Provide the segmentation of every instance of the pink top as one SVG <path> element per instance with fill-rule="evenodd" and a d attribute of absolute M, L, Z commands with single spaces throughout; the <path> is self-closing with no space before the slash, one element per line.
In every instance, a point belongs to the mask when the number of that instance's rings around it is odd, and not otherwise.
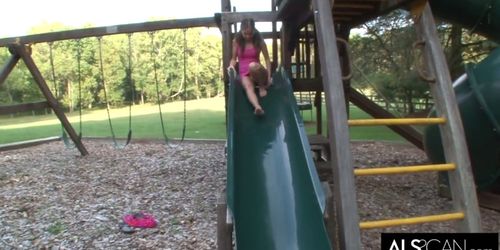
<path fill-rule="evenodd" d="M 249 74 L 249 64 L 252 62 L 259 62 L 259 55 L 260 51 L 253 46 L 245 46 L 245 47 L 242 51 L 239 47 L 238 49 L 238 53 L 239 69 L 240 76 L 248 76 Z"/>

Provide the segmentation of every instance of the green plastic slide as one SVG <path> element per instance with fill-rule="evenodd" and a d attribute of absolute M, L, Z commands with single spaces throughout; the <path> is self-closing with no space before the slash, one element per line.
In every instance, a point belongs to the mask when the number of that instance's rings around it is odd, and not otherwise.
<path fill-rule="evenodd" d="M 323 219 L 323 214 L 325 203 L 320 181 L 317 175 L 301 117 L 289 81 L 284 72 L 275 73 L 267 96 L 260 100 L 265 112 L 264 116 L 253 115 L 253 110 L 233 70 L 230 74 L 230 86 L 228 106 L 227 185 L 227 193 L 228 207 L 232 213 L 235 229 L 237 250 L 306 249 L 331 249 L 330 243 Z"/>

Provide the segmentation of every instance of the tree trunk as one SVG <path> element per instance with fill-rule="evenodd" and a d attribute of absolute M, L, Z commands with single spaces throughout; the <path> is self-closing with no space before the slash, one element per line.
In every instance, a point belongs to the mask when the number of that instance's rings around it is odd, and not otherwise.
<path fill-rule="evenodd" d="M 415 112 L 415 109 L 413 101 L 413 91 L 411 90 L 409 90 L 407 95 L 408 107 L 408 114 L 411 114 Z"/>
<path fill-rule="evenodd" d="M 72 112 L 74 111 L 74 105 L 72 83 L 71 81 L 67 81 L 67 94 L 69 98 L 69 111 Z"/>
<path fill-rule="evenodd" d="M 199 100 L 200 98 L 201 90 L 200 92 L 199 81 L 197 73 L 195 76 L 196 93 L 196 99 Z"/>

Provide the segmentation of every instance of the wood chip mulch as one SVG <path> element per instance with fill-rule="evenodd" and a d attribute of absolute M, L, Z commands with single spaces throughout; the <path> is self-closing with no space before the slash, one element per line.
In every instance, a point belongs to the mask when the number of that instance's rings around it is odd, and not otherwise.
<path fill-rule="evenodd" d="M 224 143 L 205 143 L 195 142 L 173 143 L 169 146 L 154 142 L 132 143 L 123 149 L 115 149 L 109 141 L 85 140 L 85 145 L 90 154 L 83 158 L 75 148 L 67 148 L 59 141 L 22 149 L 0 152 L 0 249 L 156 249 L 185 250 L 216 249 L 216 200 L 225 187 L 225 164 Z M 371 220 L 392 217 L 404 217 L 435 214 L 452 210 L 451 202 L 437 194 L 435 174 L 426 173 L 406 176 L 374 177 L 357 177 L 357 197 L 361 220 Z M 351 146 L 353 151 L 354 165 L 358 167 L 406 165 L 426 164 L 426 158 L 423 152 L 409 145 L 379 142 L 353 142 Z M 364 249 L 380 249 L 380 232 L 453 232 L 457 230 L 453 223 L 434 223 L 422 225 L 362 231 Z M 151 229 L 138 229 L 132 233 L 121 232 L 119 225 L 124 214 L 141 211 L 152 214 L 158 220 L 158 227 Z M 483 228 L 487 232 L 500 232 L 500 212 L 481 208 Z"/>

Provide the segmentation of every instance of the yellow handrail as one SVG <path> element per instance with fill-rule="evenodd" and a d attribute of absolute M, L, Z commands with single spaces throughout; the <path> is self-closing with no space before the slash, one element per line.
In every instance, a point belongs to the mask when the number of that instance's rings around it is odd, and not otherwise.
<path fill-rule="evenodd" d="M 442 117 L 436 118 L 402 118 L 380 119 L 360 119 L 348 120 L 349 126 L 367 126 L 388 125 L 419 125 L 440 124 L 444 124 L 446 121 L 446 119 Z"/>
<path fill-rule="evenodd" d="M 456 165 L 453 163 L 446 164 L 442 164 L 420 165 L 414 166 L 392 167 L 369 168 L 363 169 L 355 169 L 353 173 L 357 176 L 374 175 L 402 174 L 415 173 L 433 171 L 447 171 L 456 169 Z"/>
<path fill-rule="evenodd" d="M 426 216 L 407 218 L 393 219 L 387 220 L 371 221 L 361 222 L 359 225 L 361 229 L 366 229 L 381 228 L 397 226 L 404 225 L 419 224 L 433 222 L 440 222 L 454 220 L 462 220 L 465 216 L 463 212 L 455 212 L 457 213 L 452 213 L 437 215 Z"/>

